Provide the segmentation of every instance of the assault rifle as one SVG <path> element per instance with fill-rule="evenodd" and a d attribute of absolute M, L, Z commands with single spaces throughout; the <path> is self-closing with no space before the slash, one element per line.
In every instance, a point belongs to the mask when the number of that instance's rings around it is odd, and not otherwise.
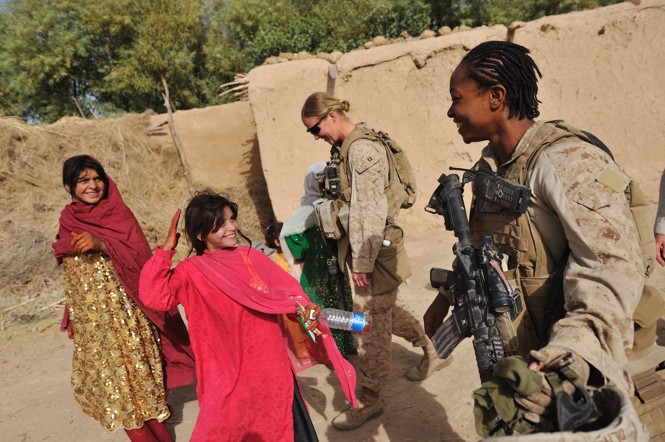
<path fill-rule="evenodd" d="M 486 200 L 501 207 L 511 212 L 521 214 L 527 210 L 531 195 L 531 191 L 529 187 L 518 184 L 499 176 L 493 171 L 485 169 L 472 170 L 452 167 L 449 170 L 463 171 L 462 185 L 473 181 L 473 192 L 476 197 Z"/>
<path fill-rule="evenodd" d="M 505 355 L 504 342 L 497 326 L 497 318 L 501 315 L 509 315 L 511 322 L 522 310 L 521 298 L 506 280 L 501 269 L 502 254 L 490 236 L 483 236 L 479 250 L 472 245 L 469 223 L 463 199 L 463 184 L 481 176 L 475 196 L 489 201 L 513 211 L 526 209 L 531 192 L 527 187 L 513 183 L 490 172 L 466 171 L 464 181 L 460 183 L 458 175 L 440 175 L 438 188 L 434 192 L 425 210 L 443 216 L 446 229 L 453 231 L 458 240 L 452 248 L 457 261 L 453 271 L 436 268 L 431 268 L 430 279 L 432 286 L 440 291 L 453 292 L 453 312 L 437 330 L 432 339 L 439 358 L 446 359 L 464 338 L 473 337 L 473 344 L 481 383 L 491 379 L 494 364 Z"/>

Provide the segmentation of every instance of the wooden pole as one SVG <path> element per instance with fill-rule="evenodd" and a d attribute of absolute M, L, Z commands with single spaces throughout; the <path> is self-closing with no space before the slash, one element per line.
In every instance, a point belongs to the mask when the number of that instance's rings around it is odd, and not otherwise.
<path fill-rule="evenodd" d="M 82 118 L 86 118 L 78 101 L 75 97 L 73 99 L 74 103 Z"/>
<path fill-rule="evenodd" d="M 167 119 L 171 134 L 183 168 L 185 177 L 187 181 L 190 196 L 194 196 L 196 193 L 196 189 L 191 174 L 190 169 L 180 142 L 177 136 L 175 126 L 173 120 L 173 112 L 168 87 L 164 76 L 160 76 L 165 92 L 162 96 L 164 100 L 164 104 L 167 110 L 168 119 Z"/>

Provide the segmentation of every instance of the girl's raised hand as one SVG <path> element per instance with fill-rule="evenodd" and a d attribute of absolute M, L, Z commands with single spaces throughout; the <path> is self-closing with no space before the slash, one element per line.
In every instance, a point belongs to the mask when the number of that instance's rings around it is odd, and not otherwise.
<path fill-rule="evenodd" d="M 167 237 L 164 247 L 165 250 L 172 250 L 176 248 L 181 234 L 177 232 L 177 227 L 181 213 L 181 209 L 177 209 L 177 210 L 172 219 L 171 223 Z"/>

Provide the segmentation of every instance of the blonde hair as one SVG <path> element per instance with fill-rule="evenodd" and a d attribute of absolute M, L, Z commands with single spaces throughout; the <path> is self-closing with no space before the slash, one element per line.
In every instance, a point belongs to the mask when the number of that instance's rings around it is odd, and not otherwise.
<path fill-rule="evenodd" d="M 342 117 L 346 118 L 345 112 L 347 112 L 350 108 L 349 102 L 345 100 L 340 100 L 325 92 L 315 92 L 306 99 L 301 111 L 301 118 L 317 117 L 318 118 L 322 117 L 329 109 L 332 111 L 337 111 Z"/>

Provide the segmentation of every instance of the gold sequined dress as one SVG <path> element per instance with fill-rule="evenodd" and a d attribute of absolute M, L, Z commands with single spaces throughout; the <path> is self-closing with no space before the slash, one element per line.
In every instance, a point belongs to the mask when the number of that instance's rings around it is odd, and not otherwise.
<path fill-rule="evenodd" d="M 64 282 L 70 317 L 74 322 L 74 346 L 71 380 L 75 398 L 84 412 L 110 431 L 140 428 L 149 419 L 166 420 L 170 414 L 166 402 L 158 332 L 136 304 L 125 292 L 109 257 L 101 251 L 74 256 L 65 256 L 63 260 Z"/>

